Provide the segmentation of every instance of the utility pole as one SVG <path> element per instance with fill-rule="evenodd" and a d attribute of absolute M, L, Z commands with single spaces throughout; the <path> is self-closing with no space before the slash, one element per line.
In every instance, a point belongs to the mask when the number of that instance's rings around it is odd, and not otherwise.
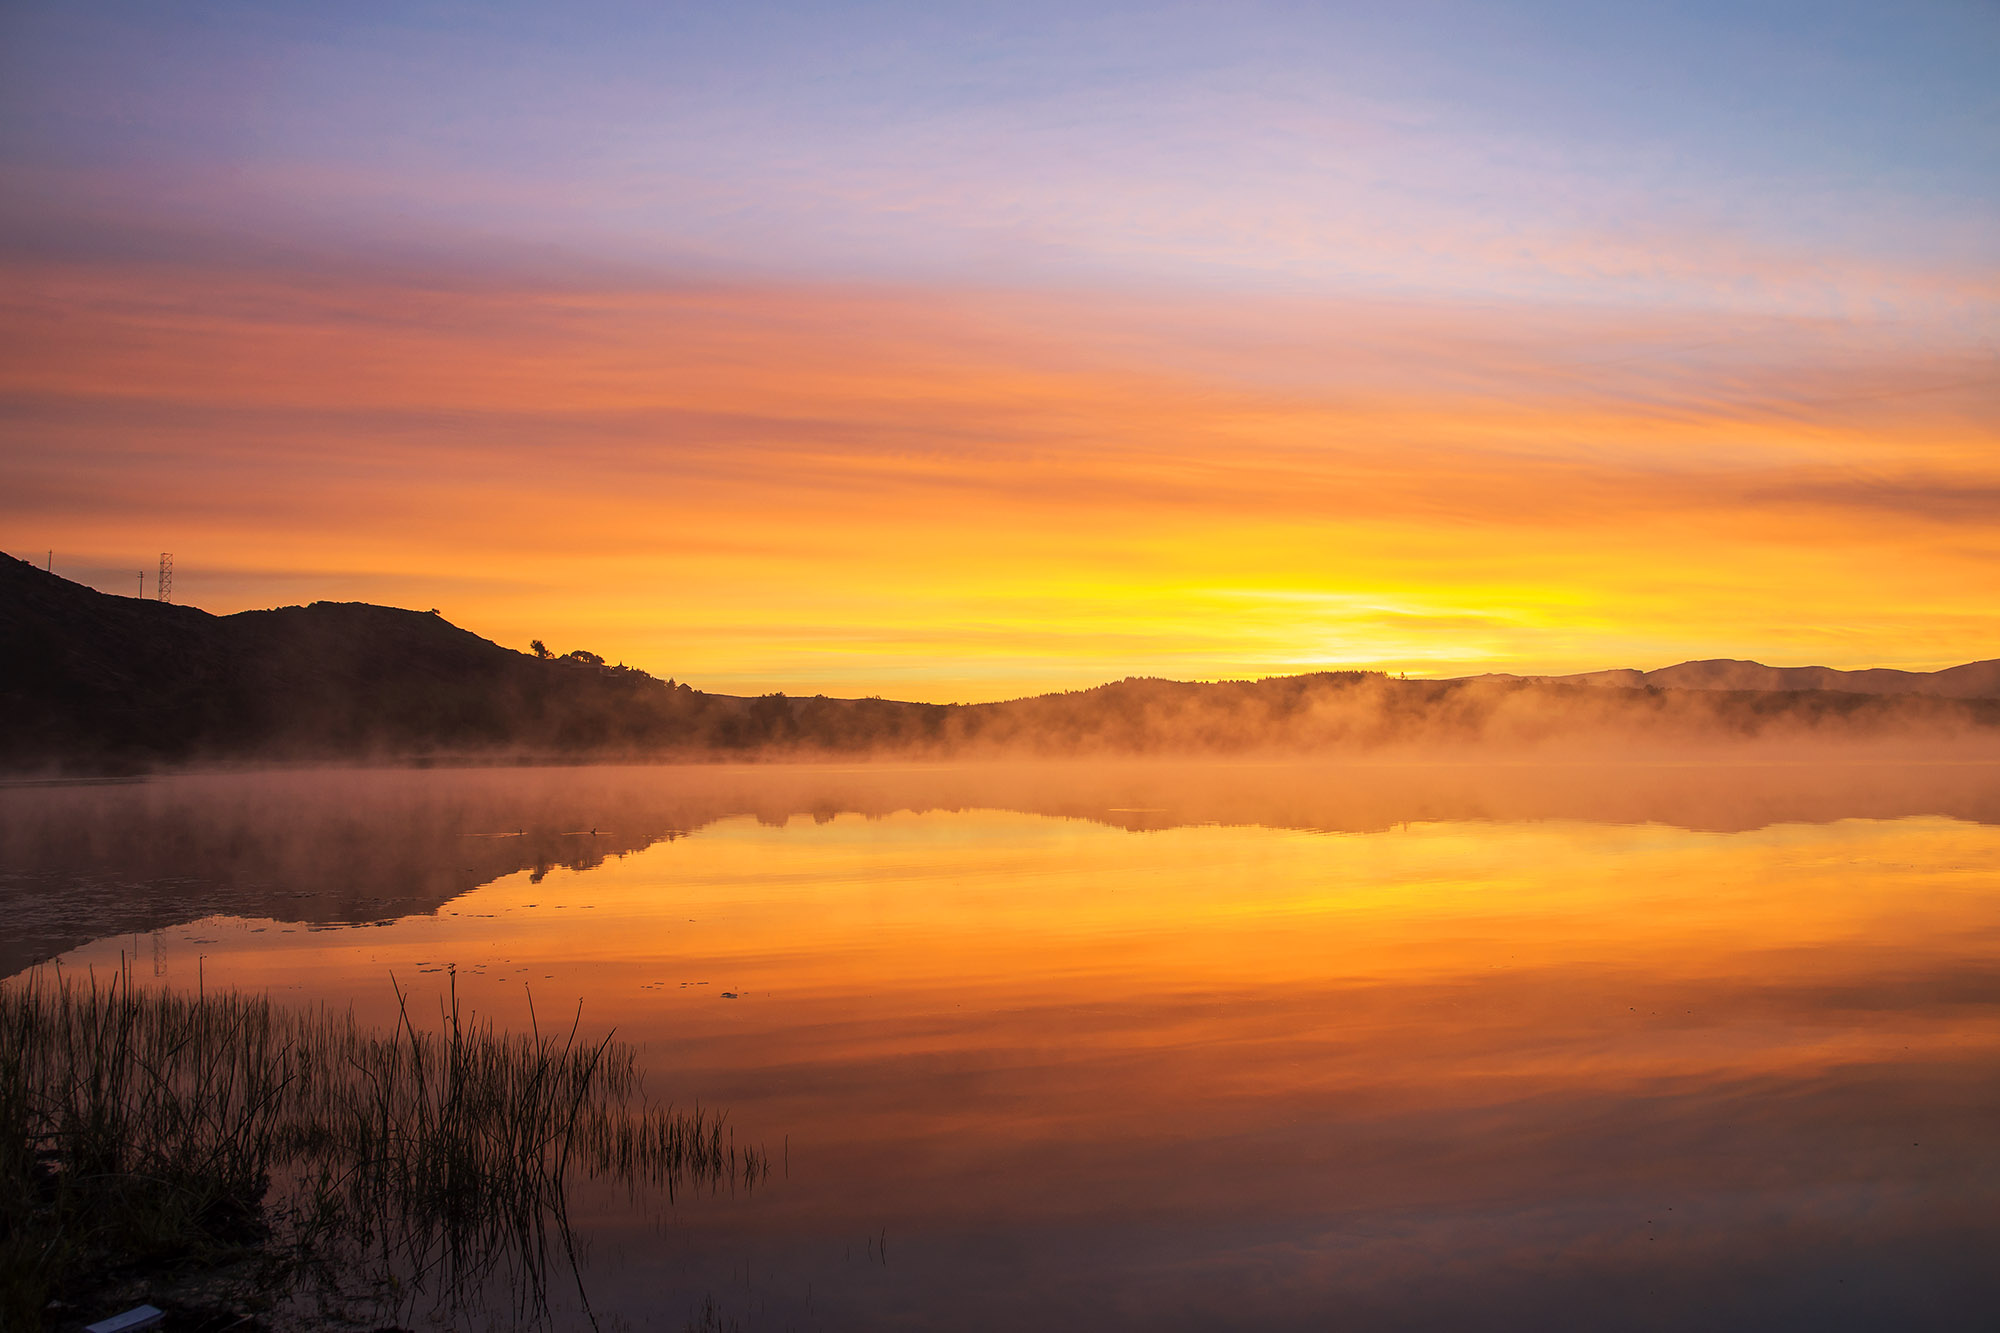
<path fill-rule="evenodd" d="M 173 568 L 173 558 L 171 553 L 162 552 L 160 556 L 158 573 L 156 581 L 156 599 L 163 603 L 171 601 L 171 591 Z"/>
<path fill-rule="evenodd" d="M 137 572 L 138 582 L 138 596 L 142 601 L 144 597 L 144 584 L 145 572 L 143 569 Z"/>

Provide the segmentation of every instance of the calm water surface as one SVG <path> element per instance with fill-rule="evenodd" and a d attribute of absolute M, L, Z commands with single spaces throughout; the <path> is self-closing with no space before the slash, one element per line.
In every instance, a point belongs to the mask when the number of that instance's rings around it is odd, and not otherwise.
<path fill-rule="evenodd" d="M 1985 765 L 1206 767 L 621 769 L 240 775 L 0 792 L 5 971 L 60 955 L 64 968 L 116 967 L 122 953 L 163 986 L 230 985 L 386 1015 L 391 977 L 429 997 L 455 967 L 460 997 L 506 1025 L 557 1012 L 640 1045 L 653 1097 L 728 1108 L 738 1138 L 770 1149 L 778 1169 L 750 1193 L 667 1202 L 585 1191 L 575 1203 L 584 1293 L 601 1327 L 685 1329 L 705 1306 L 744 1329 L 1003 1328 L 1994 1327 L 2000 1294 L 2000 771 Z M 558 1326 L 588 1326 L 578 1297 L 560 1292 L 550 1315 Z"/>

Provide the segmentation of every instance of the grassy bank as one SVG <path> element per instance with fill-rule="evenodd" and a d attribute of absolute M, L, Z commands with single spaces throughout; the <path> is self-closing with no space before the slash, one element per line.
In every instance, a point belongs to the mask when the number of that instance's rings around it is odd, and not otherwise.
<path fill-rule="evenodd" d="M 113 1287 L 228 1265 L 267 1298 L 374 1290 L 395 1306 L 425 1299 L 446 1307 L 501 1289 L 529 1316 L 545 1303 L 550 1275 L 567 1255 L 566 1190 L 572 1178 L 608 1178 L 664 1193 L 754 1186 L 769 1170 L 762 1154 L 735 1146 L 721 1117 L 647 1105 L 632 1049 L 609 1039 L 581 1042 L 575 1023 L 556 1033 L 504 1034 L 461 1013 L 454 990 L 433 1021 L 417 1021 L 406 1002 L 389 1030 L 362 1028 L 346 1013 L 291 1010 L 239 993 L 182 994 L 136 986 L 127 974 L 101 980 L 39 973 L 0 989 L 0 1327 L 28 1329 L 61 1323 L 64 1309 L 99 1317 L 89 1302 Z"/>

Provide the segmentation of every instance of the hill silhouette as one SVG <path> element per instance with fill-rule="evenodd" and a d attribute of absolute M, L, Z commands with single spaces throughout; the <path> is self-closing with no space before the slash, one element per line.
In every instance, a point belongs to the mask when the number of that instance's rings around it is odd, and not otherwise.
<path fill-rule="evenodd" d="M 1140 679 L 995 704 L 943 705 L 894 701 L 713 695 L 583 654 L 551 660 L 508 649 L 426 613 L 357 603 L 323 603 L 218 616 L 195 608 L 102 593 L 0 556 L 0 763 L 13 770 L 101 772 L 194 762 L 454 758 L 659 758 L 750 754 L 1233 753 L 1449 745 L 1536 745 L 1585 739 L 1622 745 L 1743 738 L 1954 736 L 2000 729 L 2000 663 L 1983 662 L 1936 673 L 1779 668 L 1729 661 L 1688 663 L 1654 672 L 1406 681 L 1371 672 L 1330 672 L 1255 681 L 1196 683 Z"/>
<path fill-rule="evenodd" d="M 1741 691 L 1785 691 L 1822 690 L 1870 694 L 1909 694 L 1956 698 L 2000 698 L 2000 659 L 1980 661 L 1926 673 L 1884 668 L 1849 670 L 1815 666 L 1781 668 L 1733 658 L 1685 662 L 1656 670 L 1617 669 L 1553 677 L 1506 677 L 1502 678 L 1632 688 L 1664 688 Z"/>
<path fill-rule="evenodd" d="M 157 760 L 175 761 L 236 756 L 290 758 L 487 750 L 515 746 L 552 751 L 601 749 L 660 732 L 662 722 L 693 704 L 692 692 L 675 689 L 639 671 L 539 659 L 501 647 L 430 614 L 354 603 L 326 603 L 217 616 L 191 607 L 103 594 L 6 557 L 0 561 L 0 633 L 9 648 L 0 664 L 0 700 L 7 722 L 0 752 L 9 762 Z"/>

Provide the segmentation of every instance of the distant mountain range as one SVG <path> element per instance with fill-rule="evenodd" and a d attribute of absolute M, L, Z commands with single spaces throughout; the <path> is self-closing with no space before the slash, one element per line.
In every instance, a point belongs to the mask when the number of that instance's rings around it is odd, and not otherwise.
<path fill-rule="evenodd" d="M 1710 658 L 1647 671 L 1625 668 L 1558 676 L 1524 677 L 1496 673 L 1485 678 L 1618 687 L 1745 691 L 1788 691 L 1819 690 L 1891 695 L 1927 695 L 1966 699 L 2000 697 L 2000 659 L 1979 661 L 1931 672 L 1916 672 L 1883 668 L 1847 670 L 1817 666 L 1773 667 L 1746 660 Z"/>
<path fill-rule="evenodd" d="M 581 653 L 548 659 L 504 648 L 428 613 L 354 603 L 325 603 L 216 616 L 195 608 L 102 593 L 0 555 L 0 765 L 15 771 L 107 772 L 167 764 L 375 759 L 654 758 L 727 755 L 1347 752 L 1397 746 L 1536 745 L 1581 740 L 1631 746 L 1765 737 L 1934 737 L 2000 730 L 2000 660 L 1927 673 L 1768 667 L 1739 661 L 1692 662 L 1651 672 L 1611 671 L 1556 678 L 1492 675 L 1440 681 L 1392 679 L 1379 672 L 1329 672 L 1248 682 L 1186 683 L 1145 678 L 995 704 L 953 705 L 772 695 L 752 699 L 707 693 Z"/>

